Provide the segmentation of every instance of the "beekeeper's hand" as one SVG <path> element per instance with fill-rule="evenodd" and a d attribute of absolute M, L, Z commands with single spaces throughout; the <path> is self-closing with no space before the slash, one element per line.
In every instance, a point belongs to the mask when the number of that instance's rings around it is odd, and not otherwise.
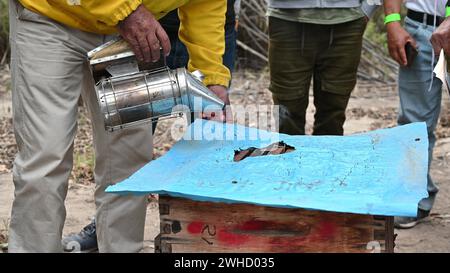
<path fill-rule="evenodd" d="M 223 111 L 221 112 L 206 112 L 201 114 L 204 119 L 220 121 L 230 123 L 232 123 L 233 119 L 231 111 L 230 102 L 228 92 L 226 87 L 221 85 L 211 85 L 207 87 L 225 103 L 225 107 Z"/>
<path fill-rule="evenodd" d="M 431 37 L 431 41 L 436 56 L 439 57 L 439 54 L 443 48 L 446 55 L 446 56 L 450 56 L 450 17 L 446 19 L 445 19 L 443 23 L 435 30 Z"/>
<path fill-rule="evenodd" d="M 164 54 L 169 55 L 171 48 L 170 41 L 166 33 L 150 11 L 148 11 L 142 4 L 126 18 L 117 25 L 118 31 L 123 38 L 128 42 L 139 61 L 152 62 L 158 61 L 160 57 L 160 48 L 162 47 Z"/>

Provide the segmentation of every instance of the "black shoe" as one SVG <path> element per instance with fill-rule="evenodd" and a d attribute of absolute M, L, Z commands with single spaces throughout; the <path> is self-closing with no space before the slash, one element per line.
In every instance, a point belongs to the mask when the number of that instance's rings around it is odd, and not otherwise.
<path fill-rule="evenodd" d="M 415 226 L 426 219 L 429 215 L 429 211 L 425 211 L 420 209 L 418 211 L 417 217 L 394 217 L 394 227 L 400 229 L 407 229 L 411 228 Z"/>
<path fill-rule="evenodd" d="M 98 251 L 98 248 L 96 232 L 96 224 L 94 219 L 91 223 L 86 226 L 77 234 L 72 234 L 64 238 L 63 238 L 62 242 L 63 248 L 65 252 L 84 253 L 88 253 Z"/>

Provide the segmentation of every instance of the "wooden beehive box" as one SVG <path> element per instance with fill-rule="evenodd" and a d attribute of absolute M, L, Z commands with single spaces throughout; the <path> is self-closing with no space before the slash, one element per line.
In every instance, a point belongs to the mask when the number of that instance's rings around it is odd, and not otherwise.
<path fill-rule="evenodd" d="M 298 209 L 268 207 L 241 203 L 235 204 L 193 201 L 189 199 L 170 197 L 162 194 L 159 198 L 160 224 L 160 233 L 155 240 L 155 251 L 164 253 L 193 252 L 230 252 L 234 253 L 245 252 L 271 253 L 316 252 L 351 252 L 355 253 L 380 252 L 394 252 L 394 236 L 393 217 L 378 216 L 344 213 L 339 213 Z"/>
<path fill-rule="evenodd" d="M 108 188 L 107 192 L 130 194 L 168 193 L 160 198 L 161 233 L 156 239 L 156 252 L 394 252 L 393 215 L 409 217 L 416 215 L 418 202 L 427 196 L 426 186 L 428 165 L 426 123 L 418 123 L 351 136 L 322 136 L 318 137 L 292 136 L 264 131 L 235 124 L 220 123 L 197 119 L 188 129 L 187 137 L 175 144 L 168 153 L 145 166 L 128 179 Z M 198 134 L 197 138 L 192 138 L 192 134 Z M 270 153 L 279 150 L 284 153 Z"/>

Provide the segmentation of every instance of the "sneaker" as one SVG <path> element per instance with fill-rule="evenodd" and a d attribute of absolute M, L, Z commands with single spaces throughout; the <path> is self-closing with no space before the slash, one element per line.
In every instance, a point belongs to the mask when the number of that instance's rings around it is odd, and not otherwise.
<path fill-rule="evenodd" d="M 400 229 L 407 229 L 412 228 L 427 218 L 430 212 L 419 209 L 418 212 L 418 216 L 416 217 L 394 217 L 394 227 Z"/>
<path fill-rule="evenodd" d="M 86 226 L 77 234 L 72 234 L 64 238 L 63 238 L 62 242 L 63 248 L 65 252 L 82 253 L 89 253 L 93 252 L 98 251 L 98 246 L 97 242 L 96 229 L 95 218 L 91 223 Z"/>
<path fill-rule="evenodd" d="M 394 217 L 394 227 L 400 229 L 408 229 L 413 227 L 417 225 L 419 220 L 418 219 L 417 217 Z"/>

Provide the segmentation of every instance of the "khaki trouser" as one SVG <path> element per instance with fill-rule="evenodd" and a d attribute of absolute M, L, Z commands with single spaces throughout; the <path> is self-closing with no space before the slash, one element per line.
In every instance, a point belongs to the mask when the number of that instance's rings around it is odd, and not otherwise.
<path fill-rule="evenodd" d="M 269 61 L 271 81 L 269 88 L 273 95 L 274 103 L 280 105 L 279 119 L 279 132 L 293 135 L 300 134 L 305 134 L 306 111 L 309 103 L 309 92 L 311 80 L 313 78 L 315 114 L 313 135 L 342 135 L 345 118 L 345 111 L 349 101 L 351 92 L 355 86 L 358 65 L 360 61 L 362 38 L 366 25 L 364 18 L 342 24 L 328 25 L 321 25 L 293 22 L 269 16 Z"/>
<path fill-rule="evenodd" d="M 112 133 L 105 132 L 104 126 L 86 60 L 86 53 L 104 42 L 108 37 L 71 29 L 45 17 L 25 9 L 14 0 L 10 0 L 10 16 L 12 57 L 11 61 L 14 128 L 19 151 L 14 161 L 13 178 L 15 186 L 15 197 L 12 210 L 10 229 L 9 252 L 62 252 L 61 237 L 66 214 L 64 203 L 68 187 L 68 180 L 73 164 L 73 143 L 77 125 L 77 103 L 81 94 L 88 107 L 92 118 L 95 155 L 95 179 L 97 184 L 95 193 L 97 233 L 100 252 L 137 252 L 142 248 L 146 207 L 146 196 L 122 196 L 104 193 L 105 187 L 125 179 L 152 159 L 152 138 L 150 125 L 144 125 Z"/>

